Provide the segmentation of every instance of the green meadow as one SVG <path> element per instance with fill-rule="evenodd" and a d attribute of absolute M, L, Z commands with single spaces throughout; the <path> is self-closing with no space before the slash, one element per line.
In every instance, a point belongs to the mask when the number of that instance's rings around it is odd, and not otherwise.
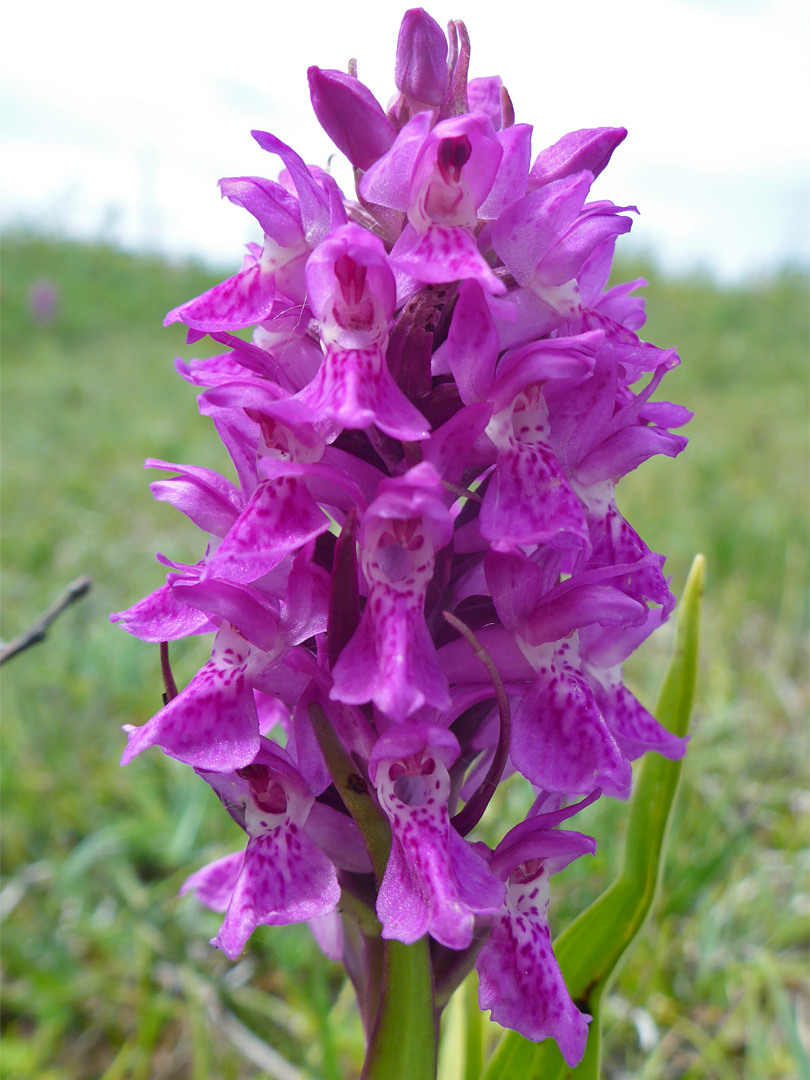
<path fill-rule="evenodd" d="M 338 966 L 322 958 L 305 926 L 260 928 L 236 965 L 207 944 L 222 919 L 176 892 L 188 873 L 241 845 L 241 833 L 203 782 L 155 749 L 121 770 L 122 723 L 143 723 L 161 706 L 159 652 L 108 623 L 108 612 L 125 608 L 164 581 L 155 550 L 182 561 L 199 558 L 197 531 L 183 516 L 151 499 L 144 457 L 230 469 L 209 422 L 197 414 L 193 390 L 173 372 L 173 357 L 194 355 L 178 326 L 162 329 L 164 311 L 222 279 L 217 270 L 17 232 L 5 238 L 2 272 L 3 440 L 2 637 L 7 642 L 29 626 L 75 577 L 90 575 L 93 589 L 55 622 L 46 637 L 3 667 L 2 780 L 3 837 L 0 906 L 3 956 L 2 1077 L 12 1080 L 340 1080 L 357 1076 L 364 1046 L 351 992 Z M 808 1076 L 808 846 L 807 609 L 808 431 L 808 280 L 793 270 L 742 286 L 718 286 L 707 275 L 667 279 L 652 266 L 621 266 L 621 276 L 648 277 L 648 339 L 679 348 L 683 362 L 657 394 L 693 408 L 689 447 L 678 460 L 651 460 L 620 485 L 620 507 L 654 550 L 664 552 L 678 593 L 694 552 L 704 552 L 708 566 L 696 711 L 662 886 L 653 915 L 610 991 L 606 1009 L 605 1075 L 613 1080 L 790 1080 Z M 576 827 L 597 837 L 600 850 L 554 879 L 551 931 L 557 932 L 610 881 L 620 855 L 626 806 L 602 800 L 579 817 Z M 645 703 L 653 702 L 673 642 L 669 625 L 652 638 L 628 667 L 628 680 Z M 482 836 L 496 835 L 515 821 L 527 791 L 513 781 L 481 822 Z M 52 322 L 38 325 L 29 314 L 29 289 L 41 278 L 56 284 L 61 301 Z M 205 642 L 191 641 L 172 649 L 177 682 L 187 681 L 205 657 Z M 447 1060 L 442 1080 L 457 1080 Z"/>

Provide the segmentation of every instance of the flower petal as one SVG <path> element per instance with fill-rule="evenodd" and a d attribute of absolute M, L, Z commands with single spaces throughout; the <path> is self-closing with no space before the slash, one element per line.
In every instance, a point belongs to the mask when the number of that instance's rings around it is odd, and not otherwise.
<path fill-rule="evenodd" d="M 124 726 L 130 738 L 121 760 L 124 765 L 149 746 L 158 745 L 168 755 L 198 768 L 227 772 L 246 766 L 254 759 L 259 748 L 258 718 L 252 688 L 246 676 L 250 648 L 245 640 L 231 630 L 221 630 L 217 636 L 211 658 L 182 691 L 142 727 Z"/>
<path fill-rule="evenodd" d="M 250 935 L 258 925 L 280 925 L 308 920 L 329 914 L 336 906 L 341 894 L 334 866 L 309 838 L 293 822 L 263 834 L 250 837 L 245 855 L 244 863 L 222 926 L 212 943 L 223 950 L 231 960 L 237 959 Z"/>
<path fill-rule="evenodd" d="M 570 997 L 552 949 L 547 914 L 549 891 L 547 875 L 542 871 L 537 878 L 528 882 L 509 885 L 506 909 L 495 922 L 476 962 L 479 979 L 479 1003 L 482 1010 L 491 1010 L 491 1019 L 518 1032 L 536 1042 L 551 1037 L 555 1039 L 566 1062 L 571 1067 L 577 1065 L 584 1055 L 589 1017 L 579 1012 Z"/>

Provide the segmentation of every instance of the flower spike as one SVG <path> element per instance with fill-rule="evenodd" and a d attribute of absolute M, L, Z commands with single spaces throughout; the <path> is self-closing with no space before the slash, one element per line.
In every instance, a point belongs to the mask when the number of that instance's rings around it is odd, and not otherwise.
<path fill-rule="evenodd" d="M 127 725 L 123 764 L 155 745 L 211 787 L 245 838 L 241 849 L 194 872 L 182 887 L 224 918 L 212 943 L 236 960 L 259 927 L 307 921 L 324 953 L 347 967 L 369 1036 L 368 1080 L 410 1073 L 400 1058 L 416 1048 L 418 1080 L 433 1076 L 436 1022 L 449 994 L 476 965 L 481 1008 L 530 1040 L 554 1039 L 571 1069 L 584 1057 L 589 1020 L 571 998 L 552 947 L 548 915 L 552 876 L 596 849 L 594 839 L 561 826 L 599 797 L 628 797 L 636 758 L 649 753 L 677 761 L 687 740 L 666 730 L 623 683 L 623 662 L 670 616 L 674 603 L 663 562 L 618 510 L 616 484 L 654 455 L 679 456 L 690 411 L 656 396 L 679 354 L 640 339 L 645 316 L 640 280 L 607 287 L 616 243 L 631 227 L 634 208 L 592 198 L 590 189 L 628 133 L 622 127 L 580 128 L 538 151 L 498 75 L 471 77 L 471 42 L 463 21 L 442 28 L 424 9 L 406 11 L 397 37 L 391 104 L 349 72 L 311 65 L 306 76 L 315 117 L 353 168 L 356 198 L 346 198 L 331 175 L 270 132 L 252 132 L 276 174 L 223 178 L 220 194 L 255 220 L 257 232 L 237 273 L 169 312 L 166 322 L 184 322 L 189 346 L 209 335 L 219 354 L 176 363 L 234 463 L 234 481 L 204 466 L 150 459 L 153 497 L 174 507 L 201 535 L 197 560 L 183 564 L 159 554 L 166 576 L 148 596 L 110 617 L 141 641 L 159 644 L 164 704 L 143 726 Z M 210 657 L 184 687 L 176 687 L 168 660 L 169 641 L 211 634 Z M 506 779 L 509 799 L 494 798 Z"/>

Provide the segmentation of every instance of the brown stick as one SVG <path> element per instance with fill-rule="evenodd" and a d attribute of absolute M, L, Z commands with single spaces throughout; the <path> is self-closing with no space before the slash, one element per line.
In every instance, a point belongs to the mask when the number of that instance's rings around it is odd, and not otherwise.
<path fill-rule="evenodd" d="M 0 665 L 26 649 L 30 646 L 44 640 L 50 626 L 65 609 L 88 592 L 92 584 L 91 578 L 87 576 L 82 576 L 71 582 L 57 600 L 24 632 L 10 642 L 2 645 L 0 649 Z"/>

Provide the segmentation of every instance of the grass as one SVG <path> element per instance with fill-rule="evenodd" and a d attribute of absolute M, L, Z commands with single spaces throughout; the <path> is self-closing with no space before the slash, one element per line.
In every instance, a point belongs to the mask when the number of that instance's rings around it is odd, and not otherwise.
<path fill-rule="evenodd" d="M 170 362 L 184 351 L 182 330 L 160 328 L 164 311 L 218 280 L 211 270 L 21 233 L 5 240 L 3 275 L 3 637 L 8 640 L 29 624 L 75 576 L 91 574 L 95 588 L 54 625 L 45 643 L 25 651 L 4 669 L 2 749 L 4 832 L 0 902 L 4 959 L 2 1076 L 12 1080 L 207 1080 L 256 1080 L 264 1076 L 351 1077 L 362 1055 L 362 1037 L 339 968 L 321 958 L 305 927 L 262 928 L 236 966 L 206 944 L 220 919 L 176 892 L 188 872 L 239 845 L 238 831 L 207 790 L 177 764 L 154 752 L 119 770 L 123 722 L 141 723 L 160 706 L 157 651 L 108 625 L 107 612 L 128 606 L 163 580 L 151 552 L 196 559 L 194 529 L 185 519 L 151 500 L 140 462 L 147 456 L 224 468 L 224 455 Z M 663 886 L 654 916 L 607 1001 L 607 1077 L 779 1080 L 807 1074 L 807 921 L 810 905 L 807 865 L 807 474 L 807 277 L 792 271 L 753 286 L 720 288 L 707 279 L 666 280 L 648 266 L 649 339 L 678 346 L 685 363 L 665 380 L 666 395 L 695 409 L 690 447 L 679 461 L 650 461 L 620 486 L 622 508 L 655 550 L 666 551 L 677 592 L 696 549 L 707 554 L 709 573 L 698 706 Z M 609 881 L 620 849 L 624 806 L 607 802 L 587 810 L 580 827 L 601 840 L 597 858 L 575 864 L 556 880 L 552 916 L 558 928 Z M 653 699 L 670 643 L 666 627 L 630 665 L 629 676 L 645 702 Z M 33 324 L 27 310 L 28 289 L 43 276 L 57 283 L 63 299 L 51 325 Z M 202 660 L 200 642 L 175 648 L 178 680 L 187 680 Z M 515 784 L 503 795 L 503 813 L 514 813 L 526 794 Z"/>

